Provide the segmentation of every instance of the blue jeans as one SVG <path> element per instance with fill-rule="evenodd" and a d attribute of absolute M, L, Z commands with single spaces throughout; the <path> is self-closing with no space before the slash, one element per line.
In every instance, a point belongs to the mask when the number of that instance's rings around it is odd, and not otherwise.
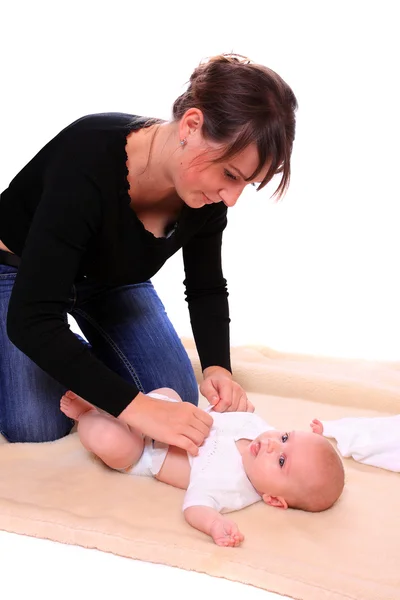
<path fill-rule="evenodd" d="M 183 400 L 198 405 L 198 389 L 194 373 L 187 354 L 166 313 L 163 305 L 150 281 L 140 284 L 111 288 L 90 284 L 84 281 L 74 285 L 71 291 L 71 301 L 66 313 L 73 316 L 90 345 L 93 353 L 106 365 L 128 381 L 133 383 L 144 393 L 160 387 L 171 387 L 179 393 Z M 0 432 L 11 442 L 37 442 L 52 441 L 68 434 L 74 423 L 59 410 L 59 403 L 65 388 L 48 375 L 10 342 L 6 332 L 6 320 L 9 301 L 17 270 L 16 268 L 0 264 Z"/>

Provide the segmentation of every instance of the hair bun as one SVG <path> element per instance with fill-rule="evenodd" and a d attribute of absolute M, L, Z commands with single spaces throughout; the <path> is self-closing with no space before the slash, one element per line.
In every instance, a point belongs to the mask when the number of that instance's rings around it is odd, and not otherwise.
<path fill-rule="evenodd" d="M 223 65 L 223 64 L 227 65 L 228 64 L 236 65 L 240 64 L 247 65 L 254 63 L 247 57 L 239 54 L 229 53 L 221 54 L 206 58 L 202 60 L 197 68 L 195 68 L 190 78 L 190 83 L 194 82 L 210 68 L 210 65 L 214 66 L 219 64 Z"/>
<path fill-rule="evenodd" d="M 219 62 L 223 63 L 246 64 L 250 64 L 253 62 L 249 58 L 243 55 L 238 54 L 234 53 L 222 53 L 224 54 L 216 55 L 207 59 L 207 63 L 214 63 Z"/>

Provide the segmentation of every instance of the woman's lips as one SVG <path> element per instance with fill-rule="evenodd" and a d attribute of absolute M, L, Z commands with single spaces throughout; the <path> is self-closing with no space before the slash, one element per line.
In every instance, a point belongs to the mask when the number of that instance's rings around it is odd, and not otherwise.
<path fill-rule="evenodd" d="M 204 202 L 207 204 L 212 204 L 213 202 L 212 200 L 207 197 L 204 193 L 202 193 L 203 195 Z"/>

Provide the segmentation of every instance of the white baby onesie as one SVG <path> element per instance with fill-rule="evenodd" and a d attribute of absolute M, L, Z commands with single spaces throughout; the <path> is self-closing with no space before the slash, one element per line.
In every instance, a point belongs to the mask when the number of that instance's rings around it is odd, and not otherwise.
<path fill-rule="evenodd" d="M 322 421 L 323 427 L 323 435 L 337 440 L 339 452 L 345 457 L 353 457 L 356 461 L 400 473 L 400 414 L 395 416 L 367 418 L 360 417 L 356 418 L 345 418 L 334 421 Z"/>
<path fill-rule="evenodd" d="M 183 510 L 191 506 L 199 505 L 211 507 L 222 513 L 239 510 L 260 500 L 260 496 L 248 479 L 242 464 L 242 459 L 235 442 L 240 439 L 247 439 L 252 440 L 265 431 L 275 429 L 254 413 L 234 412 L 218 413 L 212 410 L 207 410 L 211 415 L 214 421 L 209 434 L 196 457 L 188 456 L 191 466 L 190 483 L 184 498 Z"/>

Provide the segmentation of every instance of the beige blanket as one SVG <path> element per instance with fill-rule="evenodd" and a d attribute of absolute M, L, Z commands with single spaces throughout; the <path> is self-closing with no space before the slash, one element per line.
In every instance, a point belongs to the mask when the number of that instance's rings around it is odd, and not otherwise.
<path fill-rule="evenodd" d="M 350 459 L 344 459 L 348 484 L 341 499 L 332 510 L 319 514 L 309 514 L 298 511 L 282 511 L 259 503 L 234 515 L 246 538 L 241 548 L 219 548 L 207 537 L 185 524 L 181 511 L 183 492 L 153 480 L 131 477 L 109 470 L 82 448 L 75 433 L 62 440 L 42 445 L 0 444 L 0 529 L 98 549 L 133 558 L 162 563 L 250 584 L 298 599 L 317 600 L 355 599 L 360 600 L 400 599 L 400 478 L 398 474 L 359 464 Z M 311 418 L 332 419 L 347 416 L 380 416 L 400 413 L 400 364 L 384 364 L 283 355 L 264 348 L 239 348 L 232 351 L 235 376 L 248 391 L 258 413 L 279 429 L 307 428 Z M 199 375 L 198 360 L 191 341 L 186 345 Z"/>

